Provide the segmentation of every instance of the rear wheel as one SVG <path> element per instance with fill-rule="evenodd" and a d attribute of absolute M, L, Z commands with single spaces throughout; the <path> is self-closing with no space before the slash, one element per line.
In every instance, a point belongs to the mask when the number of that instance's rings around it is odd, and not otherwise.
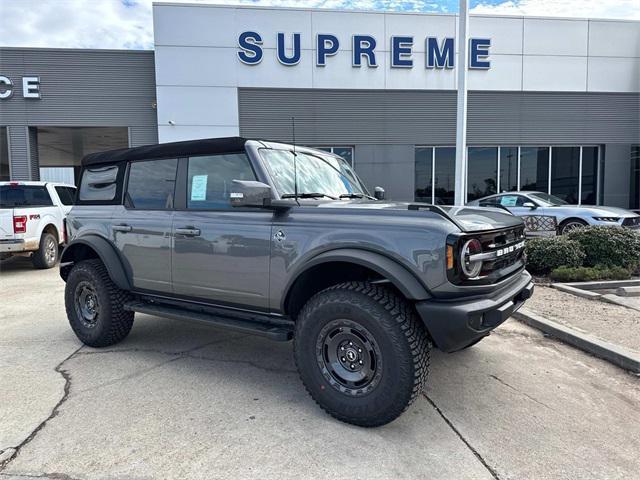
<path fill-rule="evenodd" d="M 329 414 L 342 421 L 360 426 L 373 427 L 386 424 L 398 417 L 415 399 L 422 390 L 428 373 L 429 356 L 431 344 L 423 326 L 410 305 L 389 289 L 363 282 L 349 282 L 334 286 L 317 294 L 308 301 L 297 319 L 294 340 L 295 357 L 302 381 L 314 400 Z"/>
<path fill-rule="evenodd" d="M 573 218 L 575 219 L 570 219 L 565 221 L 561 226 L 561 234 L 565 234 L 575 229 L 584 227 L 588 225 L 587 222 L 577 218 Z"/>
<path fill-rule="evenodd" d="M 94 347 L 104 347 L 112 345 L 124 339 L 129 333 L 133 325 L 134 313 L 124 309 L 124 304 L 129 298 L 129 294 L 125 291 L 118 288 L 111 280 L 106 269 L 100 260 L 93 259 L 80 262 L 74 266 L 68 276 L 65 289 L 65 303 L 68 319 L 72 328 L 76 335 L 84 344 Z"/>
<path fill-rule="evenodd" d="M 50 233 L 44 232 L 41 237 L 38 250 L 32 254 L 32 262 L 35 268 L 42 269 L 48 269 L 54 267 L 58 260 L 58 242 L 56 236 Z"/>

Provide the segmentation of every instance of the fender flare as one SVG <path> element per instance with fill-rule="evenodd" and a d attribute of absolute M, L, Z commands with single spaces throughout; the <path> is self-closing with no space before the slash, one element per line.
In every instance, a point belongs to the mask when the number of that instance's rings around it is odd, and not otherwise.
<path fill-rule="evenodd" d="M 129 290 L 132 288 L 130 278 L 120 257 L 116 249 L 112 243 L 100 236 L 96 235 L 88 234 L 74 240 L 67 245 L 63 251 L 60 262 L 60 269 L 61 277 L 65 280 L 67 279 L 63 275 L 63 268 L 76 261 L 76 256 L 80 251 L 81 246 L 87 247 L 95 252 L 105 266 L 111 279 L 120 289 Z"/>
<path fill-rule="evenodd" d="M 286 287 L 282 300 L 281 308 L 283 312 L 292 288 L 300 276 L 313 267 L 323 263 L 336 262 L 353 263 L 370 269 L 389 280 L 407 299 L 417 301 L 429 299 L 431 296 L 425 286 L 405 267 L 396 261 L 380 253 L 354 248 L 341 248 L 321 253 L 304 263 L 291 278 Z"/>

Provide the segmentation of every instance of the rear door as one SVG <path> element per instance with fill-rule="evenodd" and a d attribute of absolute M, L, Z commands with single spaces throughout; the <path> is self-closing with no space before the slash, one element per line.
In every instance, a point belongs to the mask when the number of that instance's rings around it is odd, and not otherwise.
<path fill-rule="evenodd" d="M 129 164 L 123 205 L 118 206 L 111 221 L 112 239 L 130 268 L 134 288 L 147 291 L 168 293 L 172 292 L 171 283 L 171 237 L 175 183 L 178 159 L 136 161 Z"/>
<path fill-rule="evenodd" d="M 246 153 L 231 154 L 193 157 L 183 160 L 181 182 L 185 182 L 182 195 L 177 201 L 183 207 L 176 211 L 173 230 L 174 244 L 172 263 L 174 292 L 179 295 L 222 305 L 235 305 L 261 310 L 268 309 L 270 247 L 272 212 L 258 208 L 231 208 L 229 197 L 233 180 L 257 180 Z"/>

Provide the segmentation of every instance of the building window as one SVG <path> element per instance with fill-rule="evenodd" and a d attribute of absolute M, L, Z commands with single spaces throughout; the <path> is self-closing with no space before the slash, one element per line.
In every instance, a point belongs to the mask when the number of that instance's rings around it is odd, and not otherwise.
<path fill-rule="evenodd" d="M 595 205 L 598 203 L 597 195 L 598 191 L 598 175 L 599 151 L 598 147 L 593 146 L 591 147 L 582 147 L 581 164 L 581 183 L 580 204 Z"/>
<path fill-rule="evenodd" d="M 8 141 L 8 131 L 7 127 L 0 127 L 0 181 L 6 181 L 10 180 L 9 156 Z"/>
<path fill-rule="evenodd" d="M 548 192 L 550 147 L 520 147 L 520 177 L 519 190 L 523 190 Z"/>
<path fill-rule="evenodd" d="M 468 168 L 467 191 L 467 201 L 475 200 L 490 195 L 497 193 L 497 171 L 498 147 L 468 147 Z"/>
<path fill-rule="evenodd" d="M 640 145 L 632 145 L 631 149 L 630 166 L 631 164 L 630 187 L 630 202 L 629 207 L 632 209 L 640 209 Z"/>
<path fill-rule="evenodd" d="M 518 147 L 499 147 L 499 165 L 500 174 L 498 180 L 498 191 L 501 192 L 518 191 L 518 168 L 519 156 Z"/>
<path fill-rule="evenodd" d="M 415 201 L 424 202 L 439 205 L 453 205 L 455 198 L 454 190 L 455 186 L 455 147 L 416 147 L 415 152 Z"/>
<path fill-rule="evenodd" d="M 580 152 L 580 147 L 552 147 L 551 180 L 551 188 L 550 193 L 564 200 L 570 204 L 579 204 L 579 190 Z"/>
<path fill-rule="evenodd" d="M 332 153 L 341 157 L 347 161 L 353 168 L 354 164 L 354 148 L 350 146 L 318 146 L 314 147 L 311 147 L 320 150 Z"/>
<path fill-rule="evenodd" d="M 40 168 L 40 179 L 47 181 L 61 181 L 67 183 L 76 183 L 78 177 L 81 159 L 87 154 L 102 151 L 129 147 L 128 127 L 37 127 L 37 140 L 38 160 Z"/>

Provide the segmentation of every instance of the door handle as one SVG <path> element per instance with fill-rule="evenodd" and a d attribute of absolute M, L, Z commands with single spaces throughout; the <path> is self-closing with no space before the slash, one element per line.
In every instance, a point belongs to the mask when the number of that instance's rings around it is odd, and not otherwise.
<path fill-rule="evenodd" d="M 199 236 L 201 232 L 200 233 L 200 229 L 194 228 L 190 228 L 184 227 L 186 228 L 176 228 L 175 231 L 176 234 L 187 236 Z"/>
<path fill-rule="evenodd" d="M 120 225 L 114 225 L 112 226 L 112 230 L 115 232 L 130 232 L 132 231 L 132 227 L 128 225 L 122 224 Z"/>

